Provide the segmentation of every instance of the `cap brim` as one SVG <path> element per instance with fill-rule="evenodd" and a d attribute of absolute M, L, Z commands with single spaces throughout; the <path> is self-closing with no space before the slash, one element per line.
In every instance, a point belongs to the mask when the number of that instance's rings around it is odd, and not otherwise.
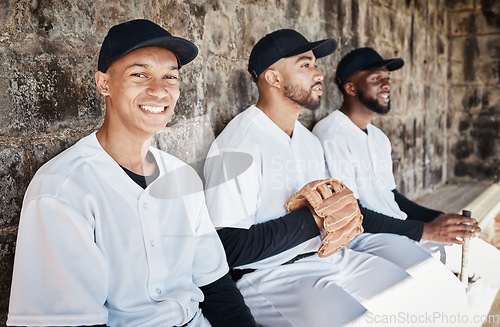
<path fill-rule="evenodd" d="M 317 60 L 318 59 L 324 57 L 334 52 L 337 48 L 337 43 L 335 39 L 330 38 L 320 41 L 312 42 L 297 49 L 285 55 L 284 58 L 293 56 L 310 51 L 312 50 Z"/>
<path fill-rule="evenodd" d="M 364 70 L 376 68 L 385 67 L 390 71 L 398 70 L 399 69 L 404 66 L 404 60 L 401 58 L 396 58 L 392 59 L 389 59 L 377 62 L 359 70 Z"/>
<path fill-rule="evenodd" d="M 180 65 L 179 68 L 184 65 L 194 60 L 198 53 L 198 48 L 191 42 L 185 39 L 177 37 L 162 37 L 149 40 L 139 44 L 119 56 L 121 57 L 128 53 L 138 49 L 150 46 L 156 46 L 164 48 L 171 51 L 175 54 L 178 59 Z"/>

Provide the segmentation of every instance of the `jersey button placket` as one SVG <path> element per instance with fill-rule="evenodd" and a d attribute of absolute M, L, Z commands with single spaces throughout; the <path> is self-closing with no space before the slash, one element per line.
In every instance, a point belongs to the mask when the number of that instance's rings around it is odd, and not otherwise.
<path fill-rule="evenodd" d="M 143 236 L 147 259 L 149 274 L 148 288 L 151 298 L 158 300 L 162 299 L 163 295 L 163 287 L 165 279 L 168 274 L 168 268 L 166 265 L 165 259 L 161 244 L 161 236 L 160 227 L 158 219 L 158 214 L 161 210 L 157 208 L 157 204 L 154 199 L 151 199 L 145 194 L 140 205 L 140 216 L 143 232 Z"/>

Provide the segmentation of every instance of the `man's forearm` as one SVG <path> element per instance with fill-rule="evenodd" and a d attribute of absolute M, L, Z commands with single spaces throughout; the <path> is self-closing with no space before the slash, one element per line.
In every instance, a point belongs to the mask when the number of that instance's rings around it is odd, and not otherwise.
<path fill-rule="evenodd" d="M 394 188 L 393 192 L 395 196 L 395 200 L 402 211 L 406 213 L 408 217 L 406 218 L 409 220 L 419 221 L 426 222 L 430 222 L 440 215 L 443 212 L 424 207 L 410 200 L 400 193 Z"/>
<path fill-rule="evenodd" d="M 407 236 L 411 239 L 418 241 L 421 239 L 424 226 L 423 222 L 412 220 L 403 220 L 385 215 L 374 211 L 360 205 L 360 209 L 363 216 L 363 227 L 365 232 L 374 233 L 389 233 Z"/>
<path fill-rule="evenodd" d="M 288 250 L 310 239 L 320 235 L 320 233 L 315 221 L 309 209 L 305 207 L 296 211 L 289 213 L 282 217 L 265 222 L 253 225 L 249 229 L 237 228 L 225 228 L 218 230 L 219 236 L 226 251 L 227 260 L 230 267 L 235 267 L 255 262 Z"/>

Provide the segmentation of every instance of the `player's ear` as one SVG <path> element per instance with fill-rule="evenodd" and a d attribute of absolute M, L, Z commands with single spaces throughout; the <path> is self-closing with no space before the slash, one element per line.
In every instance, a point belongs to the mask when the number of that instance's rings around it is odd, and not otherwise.
<path fill-rule="evenodd" d="M 97 71 L 95 74 L 95 81 L 98 89 L 101 94 L 105 96 L 109 94 L 108 80 L 109 76 L 109 75 L 100 71 Z"/>
<path fill-rule="evenodd" d="M 280 72 L 272 68 L 268 68 L 263 74 L 264 74 L 264 78 L 265 82 L 274 87 L 281 88 L 281 78 Z"/>
<path fill-rule="evenodd" d="M 347 82 L 342 86 L 343 88 L 345 93 L 351 96 L 356 96 L 357 92 L 356 91 L 356 87 L 353 82 Z"/>

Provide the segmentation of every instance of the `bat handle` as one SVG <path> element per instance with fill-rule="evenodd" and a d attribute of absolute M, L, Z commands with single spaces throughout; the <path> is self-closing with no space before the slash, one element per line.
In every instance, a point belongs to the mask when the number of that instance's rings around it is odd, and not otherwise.
<path fill-rule="evenodd" d="M 468 283 L 468 268 L 469 246 L 469 238 L 464 238 L 464 242 L 462 246 L 462 252 L 461 269 L 459 277 L 461 282 L 465 285 L 469 284 Z M 465 210 L 462 211 L 462 216 L 471 218 L 471 211 Z"/>

